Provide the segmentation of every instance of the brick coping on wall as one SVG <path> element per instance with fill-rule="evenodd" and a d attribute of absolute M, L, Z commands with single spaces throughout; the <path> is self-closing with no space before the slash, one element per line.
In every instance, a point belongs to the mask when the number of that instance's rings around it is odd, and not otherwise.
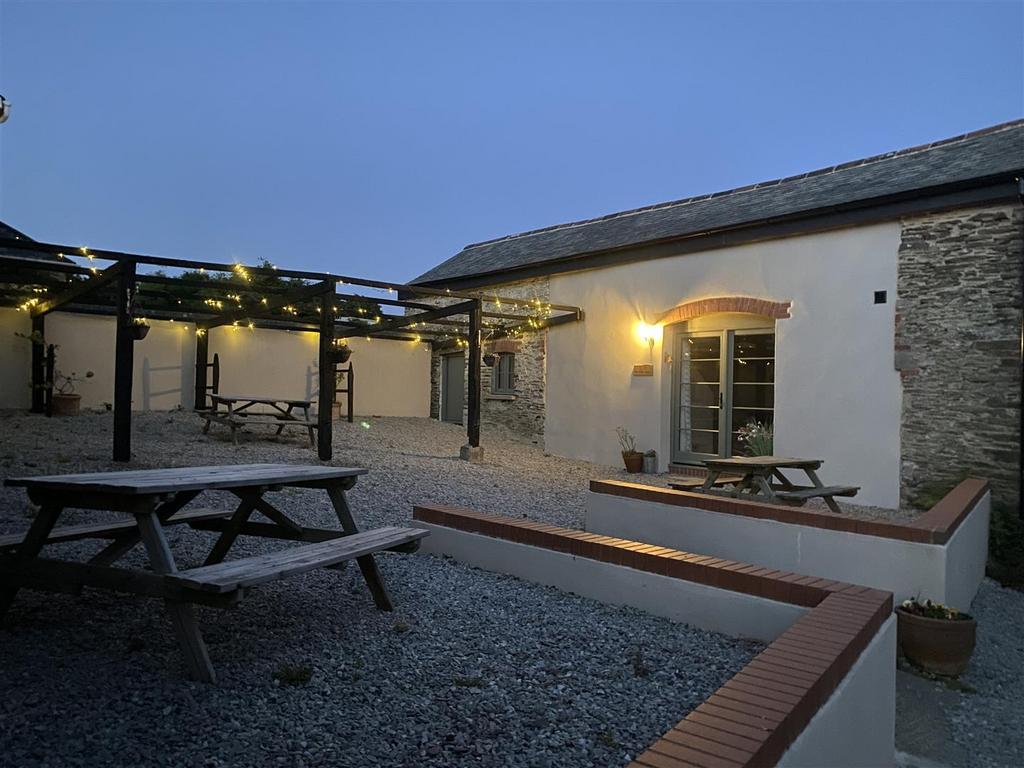
<path fill-rule="evenodd" d="M 413 517 L 417 521 L 547 549 L 643 571 L 810 608 L 807 612 L 719 689 L 631 763 L 632 768 L 736 767 L 775 765 L 833 693 L 894 609 L 891 592 L 727 560 L 516 518 L 484 514 L 454 507 L 416 506 Z"/>
<path fill-rule="evenodd" d="M 591 480 L 590 485 L 591 492 L 696 509 L 826 529 L 928 544 L 945 544 L 989 488 L 987 480 L 968 478 L 960 483 L 933 507 L 911 522 L 903 523 L 861 519 L 826 512 L 686 491 L 682 491 L 614 480 Z"/>

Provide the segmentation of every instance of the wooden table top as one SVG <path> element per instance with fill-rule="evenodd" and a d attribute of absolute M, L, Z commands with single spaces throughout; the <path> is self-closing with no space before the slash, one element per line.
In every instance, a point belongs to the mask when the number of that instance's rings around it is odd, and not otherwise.
<path fill-rule="evenodd" d="M 822 463 L 821 459 L 813 459 L 769 456 L 753 456 L 751 457 L 740 457 L 709 459 L 703 462 L 707 468 L 742 470 L 788 468 L 818 468 Z"/>
<path fill-rule="evenodd" d="M 264 404 L 270 404 L 281 403 L 291 405 L 302 405 L 308 407 L 312 405 L 313 400 L 290 398 L 286 398 L 266 396 L 257 396 L 239 395 L 218 393 L 208 395 L 212 400 L 219 401 L 226 403 L 245 402 Z"/>
<path fill-rule="evenodd" d="M 369 473 L 367 469 L 320 466 L 277 464 L 245 464 L 154 469 L 12 478 L 5 479 L 4 485 L 34 489 L 99 492 L 122 495 L 147 495 L 199 490 L 225 489 L 273 485 L 295 485 L 312 482 L 350 478 Z"/>

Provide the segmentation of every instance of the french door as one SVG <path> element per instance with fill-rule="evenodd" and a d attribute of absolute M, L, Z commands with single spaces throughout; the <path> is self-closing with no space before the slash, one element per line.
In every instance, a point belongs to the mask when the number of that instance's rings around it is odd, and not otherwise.
<path fill-rule="evenodd" d="M 775 337 L 773 329 L 751 328 L 677 333 L 674 348 L 672 462 L 697 462 L 712 457 L 727 457 L 746 453 L 738 434 L 741 428 L 754 422 L 772 425 L 774 420 Z"/>

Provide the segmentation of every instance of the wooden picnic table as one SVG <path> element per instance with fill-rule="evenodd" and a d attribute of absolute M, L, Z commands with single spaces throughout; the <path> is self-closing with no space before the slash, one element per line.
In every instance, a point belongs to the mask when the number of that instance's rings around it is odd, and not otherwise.
<path fill-rule="evenodd" d="M 1 620 L 21 587 L 78 594 L 84 585 L 164 599 L 191 677 L 214 683 L 215 675 L 192 609 L 192 603 L 230 608 L 253 586 L 320 568 L 337 567 L 355 558 L 378 609 L 391 611 L 392 605 L 372 554 L 381 550 L 413 551 L 427 532 L 422 529 L 389 527 L 360 532 L 353 519 L 345 493 L 367 469 L 273 464 L 249 464 L 10 478 L 4 485 L 23 487 L 39 510 L 27 533 L 0 538 L 0 616 Z M 327 493 L 342 529 L 308 528 L 294 521 L 263 497 L 266 493 L 289 487 L 321 489 Z M 180 571 L 165 534 L 166 526 L 182 523 L 219 534 L 203 564 Z M 45 544 L 91 538 L 105 539 L 110 542 L 85 563 L 39 556 Z M 301 542 L 299 546 L 232 561 L 224 560 L 239 534 Z M 119 512 L 126 518 L 120 522 L 54 527 L 63 511 L 70 508 Z M 233 511 L 183 509 L 205 491 L 230 491 L 240 502 Z M 149 556 L 150 570 L 113 566 L 141 541 Z M 269 522 L 249 521 L 254 512 L 260 512 Z"/>
<path fill-rule="evenodd" d="M 237 445 L 237 430 L 243 426 L 255 424 L 277 426 L 275 435 L 280 435 L 286 426 L 306 427 L 311 445 L 316 445 L 315 431 L 319 423 L 310 417 L 311 400 L 262 396 L 213 393 L 209 397 L 213 405 L 212 410 L 202 411 L 198 414 L 206 421 L 202 430 L 203 434 L 208 433 L 211 424 L 216 423 L 230 428 L 232 440 Z M 273 411 L 264 411 L 250 410 L 258 406 L 269 406 Z M 301 419 L 293 412 L 300 409 L 302 413 Z"/>
<path fill-rule="evenodd" d="M 834 496 L 854 496 L 860 488 L 853 486 L 824 486 L 816 472 L 822 466 L 823 460 L 768 456 L 754 456 L 713 459 L 704 460 L 707 474 L 698 490 L 703 493 L 741 498 L 757 497 L 766 501 L 800 505 L 812 498 L 821 498 L 832 512 L 841 513 Z M 796 485 L 782 473 L 783 469 L 802 470 L 810 481 L 811 485 Z M 732 483 L 732 490 L 717 488 L 724 482 Z M 728 480 L 722 480 L 728 475 Z"/>

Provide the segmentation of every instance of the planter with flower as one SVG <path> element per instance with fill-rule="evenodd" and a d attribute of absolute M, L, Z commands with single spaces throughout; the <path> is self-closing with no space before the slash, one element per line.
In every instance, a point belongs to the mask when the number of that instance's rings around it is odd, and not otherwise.
<path fill-rule="evenodd" d="M 637 450 L 635 437 L 630 434 L 624 427 L 617 427 L 616 432 L 620 443 L 621 453 L 626 471 L 634 474 L 642 471 L 643 465 L 644 454 Z"/>
<path fill-rule="evenodd" d="M 753 420 L 738 429 L 738 440 L 745 445 L 748 456 L 773 456 L 773 425 Z"/>
<path fill-rule="evenodd" d="M 956 609 L 928 600 L 921 602 L 916 599 L 907 599 L 896 609 L 897 621 L 898 643 L 904 655 L 911 663 L 925 671 L 938 675 L 957 676 L 965 671 L 974 649 L 977 625 L 971 616 Z"/>
<path fill-rule="evenodd" d="M 94 372 L 90 370 L 80 376 L 75 372 L 65 374 L 59 371 L 55 374 L 54 390 L 52 394 L 52 414 L 59 416 L 72 416 L 80 414 L 80 407 L 81 395 L 75 393 L 75 385 L 94 376 Z"/>

